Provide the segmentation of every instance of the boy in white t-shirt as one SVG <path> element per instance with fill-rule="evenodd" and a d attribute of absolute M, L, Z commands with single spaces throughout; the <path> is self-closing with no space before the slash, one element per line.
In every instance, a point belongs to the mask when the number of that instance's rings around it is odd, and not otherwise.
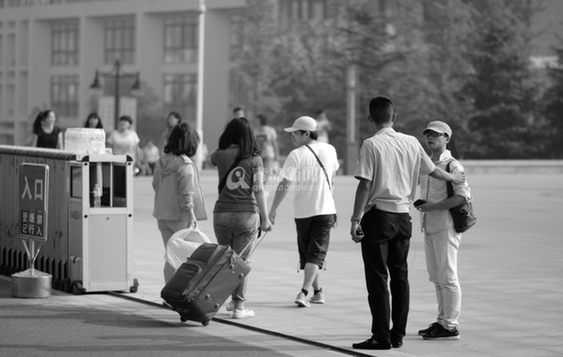
<path fill-rule="evenodd" d="M 320 269 L 323 267 L 329 244 L 330 230 L 336 222 L 336 209 L 332 193 L 334 177 L 339 165 L 335 148 L 329 144 L 318 142 L 317 123 L 312 117 L 303 116 L 294 121 L 293 126 L 284 130 L 291 133 L 294 142 L 297 148 L 290 152 L 279 175 L 283 178 L 277 187 L 270 213 L 270 219 L 273 224 L 277 209 L 285 197 L 290 188 L 294 190 L 294 215 L 297 228 L 300 269 L 304 270 L 304 276 L 302 288 L 296 298 L 295 303 L 301 307 L 308 307 L 310 302 L 323 304 L 325 302 L 319 276 Z M 308 298 L 311 286 L 314 294 Z"/>

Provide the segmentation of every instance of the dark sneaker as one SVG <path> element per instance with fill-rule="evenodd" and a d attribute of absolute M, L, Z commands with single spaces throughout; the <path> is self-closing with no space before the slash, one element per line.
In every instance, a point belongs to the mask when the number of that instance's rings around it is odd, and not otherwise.
<path fill-rule="evenodd" d="M 355 343 L 351 346 L 355 349 L 380 350 L 390 350 L 391 348 L 391 344 L 387 343 L 388 344 L 382 344 L 370 338 L 363 342 L 357 343 Z"/>
<path fill-rule="evenodd" d="M 430 333 L 435 330 L 442 326 L 437 322 L 433 322 L 435 323 L 430 324 L 428 328 L 421 330 L 418 331 L 418 334 L 422 336 L 426 334 Z"/>
<path fill-rule="evenodd" d="M 441 326 L 437 329 L 431 332 L 423 335 L 422 337 L 427 340 L 456 340 L 460 338 L 460 336 L 459 332 L 456 327 L 451 330 L 448 330 Z"/>
<path fill-rule="evenodd" d="M 401 340 L 392 340 L 391 343 L 392 347 L 395 348 L 401 348 L 403 345 L 403 341 Z"/>

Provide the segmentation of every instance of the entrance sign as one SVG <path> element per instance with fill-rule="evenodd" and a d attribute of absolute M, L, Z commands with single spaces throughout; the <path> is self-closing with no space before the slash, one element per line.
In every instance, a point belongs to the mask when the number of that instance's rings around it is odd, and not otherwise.
<path fill-rule="evenodd" d="M 47 241 L 47 228 L 49 176 L 49 169 L 48 165 L 27 163 L 22 163 L 20 168 L 19 193 L 19 233 L 20 237 L 43 242 Z"/>

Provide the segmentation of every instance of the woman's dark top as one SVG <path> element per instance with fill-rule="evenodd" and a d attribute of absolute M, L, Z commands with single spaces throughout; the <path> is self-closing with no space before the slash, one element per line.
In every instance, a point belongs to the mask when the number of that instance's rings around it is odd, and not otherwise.
<path fill-rule="evenodd" d="M 42 128 L 41 128 L 36 132 L 35 133 L 38 137 L 37 143 L 37 147 L 44 148 L 57 148 L 57 144 L 59 133 L 62 131 L 56 126 L 55 125 L 52 132 L 48 134 L 44 132 Z"/>

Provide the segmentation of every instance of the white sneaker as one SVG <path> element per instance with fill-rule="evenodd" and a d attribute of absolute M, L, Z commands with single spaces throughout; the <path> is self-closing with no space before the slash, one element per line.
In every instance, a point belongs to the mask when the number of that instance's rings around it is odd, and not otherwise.
<path fill-rule="evenodd" d="M 254 311 L 245 309 L 243 310 L 235 309 L 233 313 L 233 319 L 240 319 L 245 318 L 254 317 L 255 315 Z"/>
<path fill-rule="evenodd" d="M 226 309 L 226 311 L 231 312 L 235 310 L 234 305 L 234 301 L 232 300 L 227 304 Z"/>
<path fill-rule="evenodd" d="M 309 302 L 307 298 L 303 292 L 300 292 L 297 296 L 295 302 L 299 307 L 308 307 L 310 306 Z"/>
<path fill-rule="evenodd" d="M 311 303 L 321 304 L 325 304 L 324 294 L 322 290 L 318 292 L 318 293 L 311 297 L 310 302 Z"/>

